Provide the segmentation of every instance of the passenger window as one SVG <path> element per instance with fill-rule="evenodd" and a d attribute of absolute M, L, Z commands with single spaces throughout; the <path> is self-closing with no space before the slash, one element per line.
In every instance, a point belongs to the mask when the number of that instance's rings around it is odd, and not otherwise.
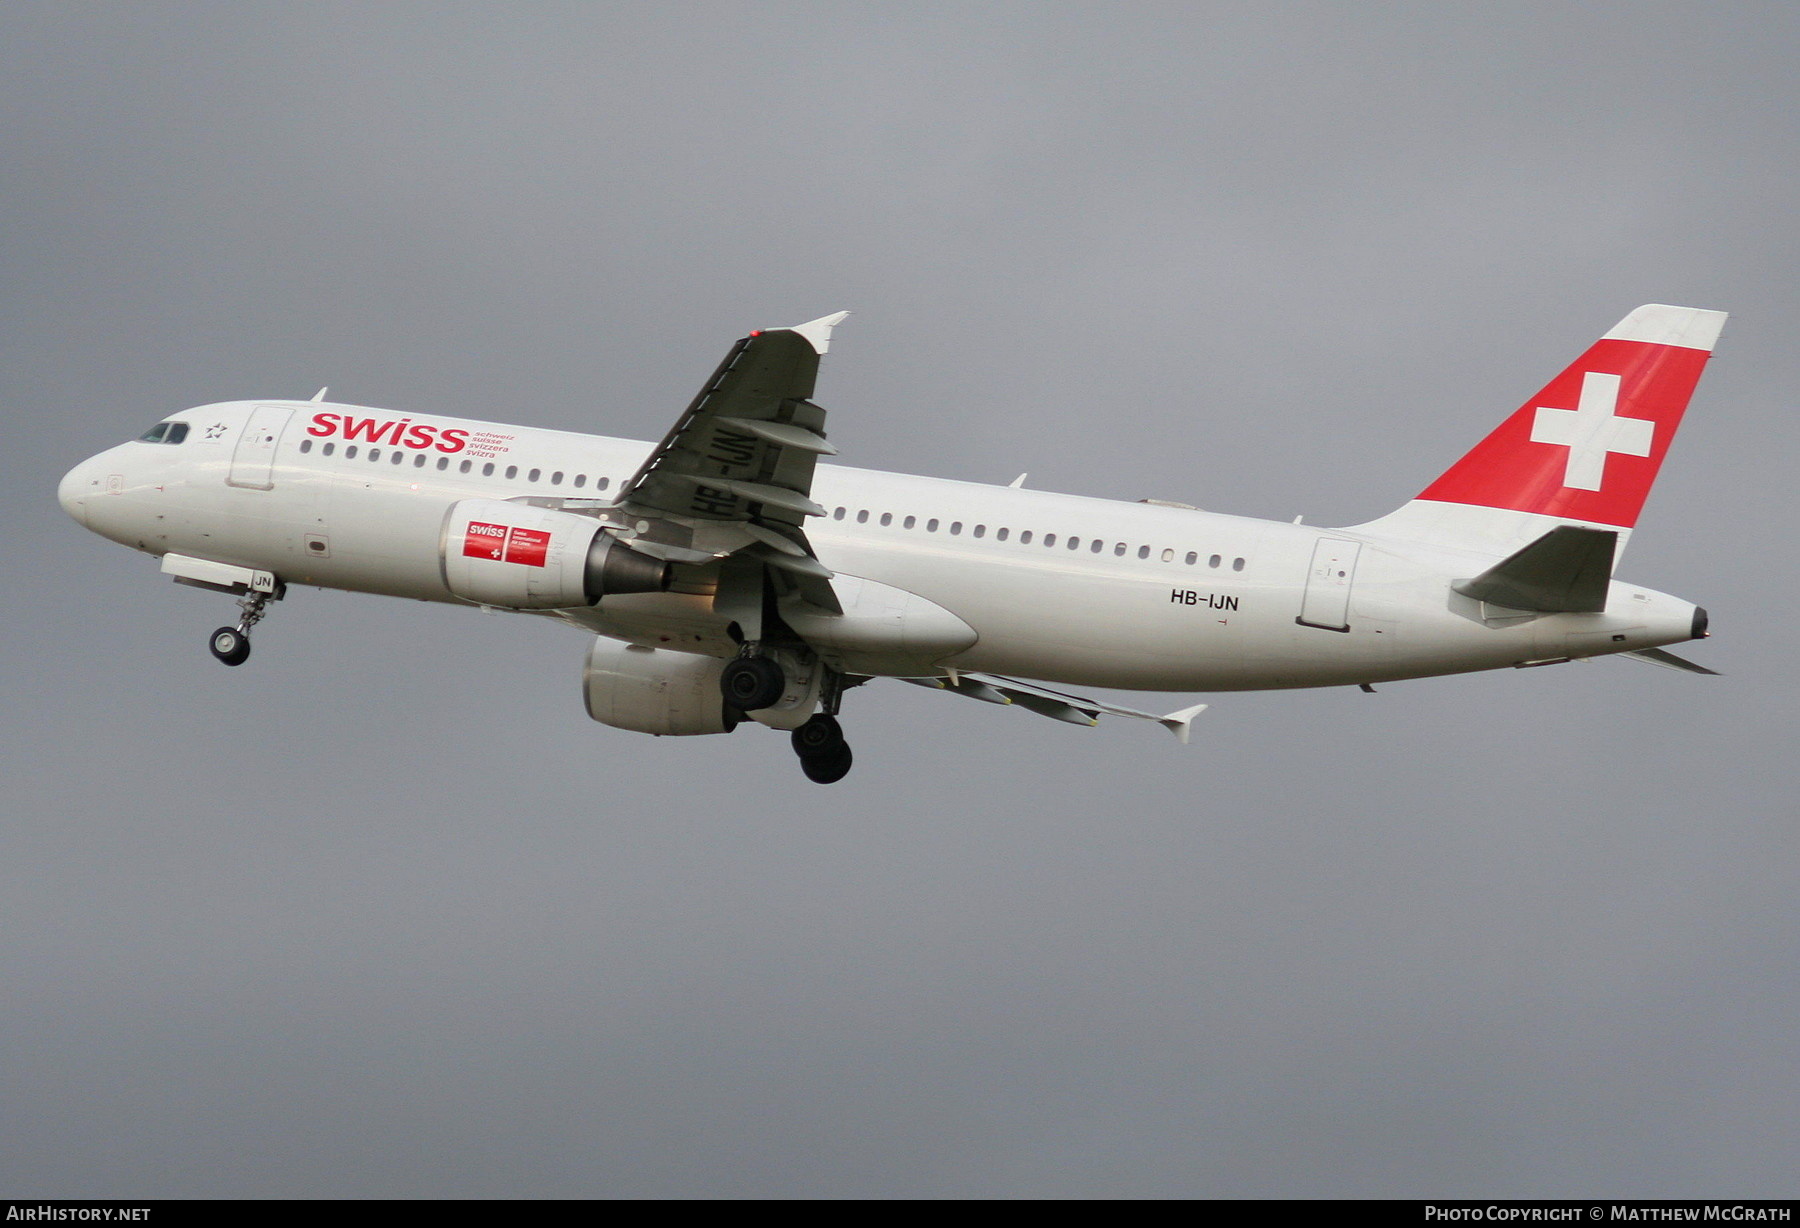
<path fill-rule="evenodd" d="M 1006 541 L 1009 535 L 1009 528 L 1003 527 L 996 530 L 996 539 L 1000 541 Z"/>
<path fill-rule="evenodd" d="M 559 485 L 563 482 L 564 474 L 562 471 L 554 471 L 550 480 L 552 485 Z"/>
<path fill-rule="evenodd" d="M 1172 549 L 1166 548 L 1161 553 L 1161 561 L 1168 563 L 1174 561 L 1175 553 Z"/>
<path fill-rule="evenodd" d="M 347 445 L 344 454 L 347 459 L 355 459 L 358 451 L 356 445 Z"/>
<path fill-rule="evenodd" d="M 472 468 L 472 461 L 468 459 L 464 459 L 459 466 L 459 472 L 463 474 L 467 474 L 471 472 Z"/>
<path fill-rule="evenodd" d="M 1137 558 L 1141 559 L 1148 559 L 1150 552 L 1150 547 L 1144 545 L 1139 547 Z"/>
<path fill-rule="evenodd" d="M 856 518 L 856 522 L 860 524 L 867 524 L 869 517 L 869 512 L 866 508 L 858 511 Z"/>
<path fill-rule="evenodd" d="M 1234 559 L 1232 566 L 1233 570 L 1239 572 L 1243 571 L 1245 566 L 1246 560 L 1242 556 Z"/>
<path fill-rule="evenodd" d="M 986 529 L 985 525 L 979 524 L 973 527 L 972 534 L 975 538 L 980 538 L 985 536 Z M 955 526 L 953 526 L 953 532 L 955 532 Z"/>
<path fill-rule="evenodd" d="M 415 468 L 423 468 L 426 464 L 428 459 L 425 454 L 420 453 L 415 456 Z"/>
<path fill-rule="evenodd" d="M 573 486 L 578 489 L 585 486 L 587 479 L 587 475 L 583 474 L 578 474 L 573 481 Z"/>
<path fill-rule="evenodd" d="M 1067 548 L 1072 551 L 1080 548 L 1080 537 L 1072 536 L 1067 539 Z"/>
<path fill-rule="evenodd" d="M 391 463 L 395 465 L 400 465 L 404 462 L 405 454 L 398 450 L 391 452 Z M 418 458 L 422 461 L 423 457 Z"/>
<path fill-rule="evenodd" d="M 610 481 L 609 477 L 601 476 L 596 481 L 596 489 L 603 491 L 608 488 Z"/>
<path fill-rule="evenodd" d="M 1194 565 L 1198 560 L 1198 556 L 1197 552 L 1188 552 L 1185 558 L 1186 565 Z"/>
<path fill-rule="evenodd" d="M 1021 544 L 1031 544 L 1033 533 L 1029 529 L 1020 533 L 1020 540 Z"/>
<path fill-rule="evenodd" d="M 1115 556 L 1123 557 L 1127 550 L 1126 544 L 1121 542 L 1116 544 L 1114 550 Z"/>
<path fill-rule="evenodd" d="M 1090 552 L 1095 553 L 1100 553 L 1104 548 L 1104 541 L 1095 538 L 1090 547 Z"/>
<path fill-rule="evenodd" d="M 1056 535 L 1052 533 L 1050 534 L 1045 534 L 1043 538 L 1043 543 L 1046 548 L 1054 547 L 1056 540 Z"/>
<path fill-rule="evenodd" d="M 449 465 L 449 459 L 446 455 L 438 458 L 436 465 L 437 470 L 444 471 L 448 469 Z"/>
<path fill-rule="evenodd" d="M 519 468 L 515 465 L 510 465 L 505 470 L 504 477 L 507 481 L 515 479 Z"/>
<path fill-rule="evenodd" d="M 939 522 L 936 518 L 932 518 L 927 523 L 926 527 L 927 531 L 935 533 L 938 530 Z"/>
<path fill-rule="evenodd" d="M 329 456 L 332 455 L 335 449 L 335 444 L 332 442 L 327 442 L 323 444 L 321 451 L 323 455 Z"/>
<path fill-rule="evenodd" d="M 301 440 L 299 451 L 304 454 L 311 451 L 313 441 L 310 439 Z"/>
<path fill-rule="evenodd" d="M 1213 554 L 1209 560 L 1209 567 L 1217 569 L 1221 564 L 1223 558 L 1217 554 Z"/>
<path fill-rule="evenodd" d="M 893 518 L 892 513 L 883 512 L 880 518 L 880 525 L 884 527 L 891 526 Z"/>
<path fill-rule="evenodd" d="M 838 507 L 834 509 L 833 518 L 835 520 L 841 521 L 845 518 L 847 509 L 843 507 Z"/>
<path fill-rule="evenodd" d="M 368 452 L 368 458 L 373 462 L 378 462 L 381 456 L 379 449 L 374 448 L 370 448 Z"/>
<path fill-rule="evenodd" d="M 915 527 L 916 523 L 916 517 L 912 515 L 907 515 L 904 519 L 902 525 L 903 529 L 909 530 Z"/>
<path fill-rule="evenodd" d="M 481 475 L 484 477 L 491 477 L 495 470 L 495 465 L 491 462 L 487 462 L 482 466 Z"/>
<path fill-rule="evenodd" d="M 541 470 L 537 468 L 532 468 L 527 475 L 527 480 L 532 483 L 536 483 L 540 480 L 541 474 Z"/>

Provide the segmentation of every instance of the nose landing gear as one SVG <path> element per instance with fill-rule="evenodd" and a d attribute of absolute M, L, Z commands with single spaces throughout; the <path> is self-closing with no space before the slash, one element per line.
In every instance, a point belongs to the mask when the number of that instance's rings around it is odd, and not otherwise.
<path fill-rule="evenodd" d="M 219 661 L 228 666 L 238 666 L 248 659 L 251 646 L 248 636 L 240 630 L 230 627 L 219 627 L 212 635 L 209 645 L 211 652 Z"/>
<path fill-rule="evenodd" d="M 282 594 L 282 587 L 278 585 L 271 591 L 254 591 L 245 594 L 239 601 L 240 619 L 236 627 L 220 627 L 213 632 L 209 641 L 210 652 L 223 664 L 234 667 L 245 662 L 251 653 L 250 629 L 265 616 L 267 603 L 273 599 L 279 599 Z"/>

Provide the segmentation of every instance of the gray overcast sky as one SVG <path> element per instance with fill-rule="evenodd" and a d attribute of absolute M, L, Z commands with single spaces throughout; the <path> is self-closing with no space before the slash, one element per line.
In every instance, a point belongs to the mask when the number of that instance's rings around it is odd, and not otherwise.
<path fill-rule="evenodd" d="M 1800 1102 L 1793 546 L 1798 15 L 1792 5 L 92 5 L 12 2 L 0 9 L 0 461 L 11 581 L 0 590 L 8 735 L 0 745 L 0 1196 L 1794 1196 Z M 1652 300 L 1734 312 L 1622 572 L 1713 611 L 1712 680 L 1613 662 L 1348 690 L 1219 697 L 1188 746 L 1123 722 L 1088 731 L 885 683 L 850 697 L 857 772 L 828 790 L 806 785 L 777 735 L 651 740 L 589 723 L 579 702 L 580 637 L 534 620 L 299 590 L 260 629 L 253 663 L 225 671 L 203 649 L 231 602 L 166 583 L 151 562 L 81 531 L 53 501 L 62 471 L 179 407 L 246 396 L 304 396 L 655 438 L 741 333 L 852 307 L 819 385 L 847 463 L 1128 498 L 1152 495 L 1248 514 L 1352 524 L 1403 502 L 1631 307 Z"/>

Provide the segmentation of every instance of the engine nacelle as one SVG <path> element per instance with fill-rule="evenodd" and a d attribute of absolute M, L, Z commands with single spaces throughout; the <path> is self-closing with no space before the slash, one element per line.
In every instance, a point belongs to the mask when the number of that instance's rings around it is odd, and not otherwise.
<path fill-rule="evenodd" d="M 668 588 L 669 564 L 633 550 L 601 531 L 599 522 L 590 517 L 508 501 L 469 498 L 453 505 L 446 516 L 440 546 L 442 576 L 451 594 L 479 604 L 512 609 L 559 609 L 593 605 L 607 594 L 659 592 Z"/>
<path fill-rule="evenodd" d="M 596 636 L 584 669 L 584 693 L 588 713 L 593 720 L 611 726 L 654 735 L 688 736 L 731 732 L 740 716 L 725 704 L 718 679 L 727 661 L 718 658 L 631 645 Z"/>

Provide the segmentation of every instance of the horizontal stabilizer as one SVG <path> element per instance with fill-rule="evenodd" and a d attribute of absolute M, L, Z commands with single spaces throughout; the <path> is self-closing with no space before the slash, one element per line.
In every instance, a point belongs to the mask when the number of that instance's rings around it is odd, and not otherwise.
<path fill-rule="evenodd" d="M 1452 587 L 1457 592 L 1480 601 L 1512 609 L 1548 612 L 1603 612 L 1620 534 L 1615 531 L 1565 525 L 1556 527 L 1475 578 L 1456 582 Z"/>
<path fill-rule="evenodd" d="M 1660 648 L 1649 648 L 1623 653 L 1619 655 L 1666 668 L 1712 676 L 1719 676 L 1719 672 L 1697 664 Z"/>

